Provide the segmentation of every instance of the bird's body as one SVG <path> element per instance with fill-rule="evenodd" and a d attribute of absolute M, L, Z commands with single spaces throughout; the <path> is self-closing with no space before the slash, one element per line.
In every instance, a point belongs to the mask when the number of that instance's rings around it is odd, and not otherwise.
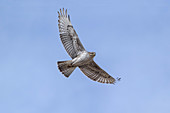
<path fill-rule="evenodd" d="M 89 52 L 85 51 L 84 51 L 82 52 L 78 55 L 78 56 L 73 59 L 72 60 L 72 65 L 75 66 L 81 66 L 89 63 L 93 58 L 92 54 L 91 56 Z"/>
<path fill-rule="evenodd" d="M 78 37 L 78 36 L 73 27 L 70 20 L 70 16 L 68 14 L 67 16 L 67 11 L 68 10 L 64 11 L 64 7 L 62 12 L 60 8 L 60 12 L 58 12 L 59 18 L 58 23 L 59 21 L 58 27 L 59 25 L 60 38 L 67 52 L 70 56 L 72 59 L 73 60 L 63 61 L 58 61 L 58 67 L 61 72 L 67 77 L 69 77 L 76 67 L 79 67 L 82 72 L 88 77 L 93 80 L 96 81 L 103 83 L 115 83 L 115 79 L 102 69 L 95 63 L 93 59 L 96 54 L 95 52 L 89 52 L 85 50 Z"/>

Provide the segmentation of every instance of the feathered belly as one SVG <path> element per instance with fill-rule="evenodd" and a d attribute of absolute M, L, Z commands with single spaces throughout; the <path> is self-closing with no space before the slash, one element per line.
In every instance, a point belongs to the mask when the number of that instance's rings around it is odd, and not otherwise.
<path fill-rule="evenodd" d="M 83 51 L 85 52 L 80 53 L 80 55 L 79 55 L 75 58 L 72 60 L 72 65 L 75 66 L 80 66 L 86 64 L 90 61 L 92 60 L 90 59 L 92 59 L 88 53 L 89 52 Z"/>

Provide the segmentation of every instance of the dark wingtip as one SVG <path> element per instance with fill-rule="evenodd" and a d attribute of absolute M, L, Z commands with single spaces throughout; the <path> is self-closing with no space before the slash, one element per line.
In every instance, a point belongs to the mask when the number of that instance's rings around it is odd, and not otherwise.
<path fill-rule="evenodd" d="M 70 15 L 68 15 L 68 18 L 70 22 Z"/>

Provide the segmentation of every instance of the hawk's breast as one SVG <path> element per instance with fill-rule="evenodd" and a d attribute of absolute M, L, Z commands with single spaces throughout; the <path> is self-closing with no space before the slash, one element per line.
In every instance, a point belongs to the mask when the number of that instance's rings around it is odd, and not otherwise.
<path fill-rule="evenodd" d="M 86 64 L 90 61 L 92 60 L 90 59 L 92 59 L 87 51 L 82 51 L 84 52 L 79 53 L 79 55 L 75 58 L 71 61 L 73 61 L 72 65 L 79 66 Z"/>

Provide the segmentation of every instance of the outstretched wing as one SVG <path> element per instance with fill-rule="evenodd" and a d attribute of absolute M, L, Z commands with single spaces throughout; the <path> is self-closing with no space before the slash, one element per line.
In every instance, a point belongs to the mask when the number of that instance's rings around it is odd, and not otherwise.
<path fill-rule="evenodd" d="M 77 34 L 72 25 L 70 20 L 70 16 L 68 15 L 67 14 L 67 10 L 64 11 L 64 7 L 62 12 L 60 8 L 60 12 L 58 12 L 58 19 L 59 17 L 58 23 L 60 35 L 61 40 L 67 52 L 71 57 L 71 58 L 75 58 L 79 53 L 80 52 L 85 50 L 79 39 Z"/>
<path fill-rule="evenodd" d="M 115 79 L 102 69 L 93 61 L 89 64 L 85 65 L 79 67 L 80 69 L 86 76 L 95 81 L 103 83 L 107 83 L 114 84 L 115 83 Z"/>

